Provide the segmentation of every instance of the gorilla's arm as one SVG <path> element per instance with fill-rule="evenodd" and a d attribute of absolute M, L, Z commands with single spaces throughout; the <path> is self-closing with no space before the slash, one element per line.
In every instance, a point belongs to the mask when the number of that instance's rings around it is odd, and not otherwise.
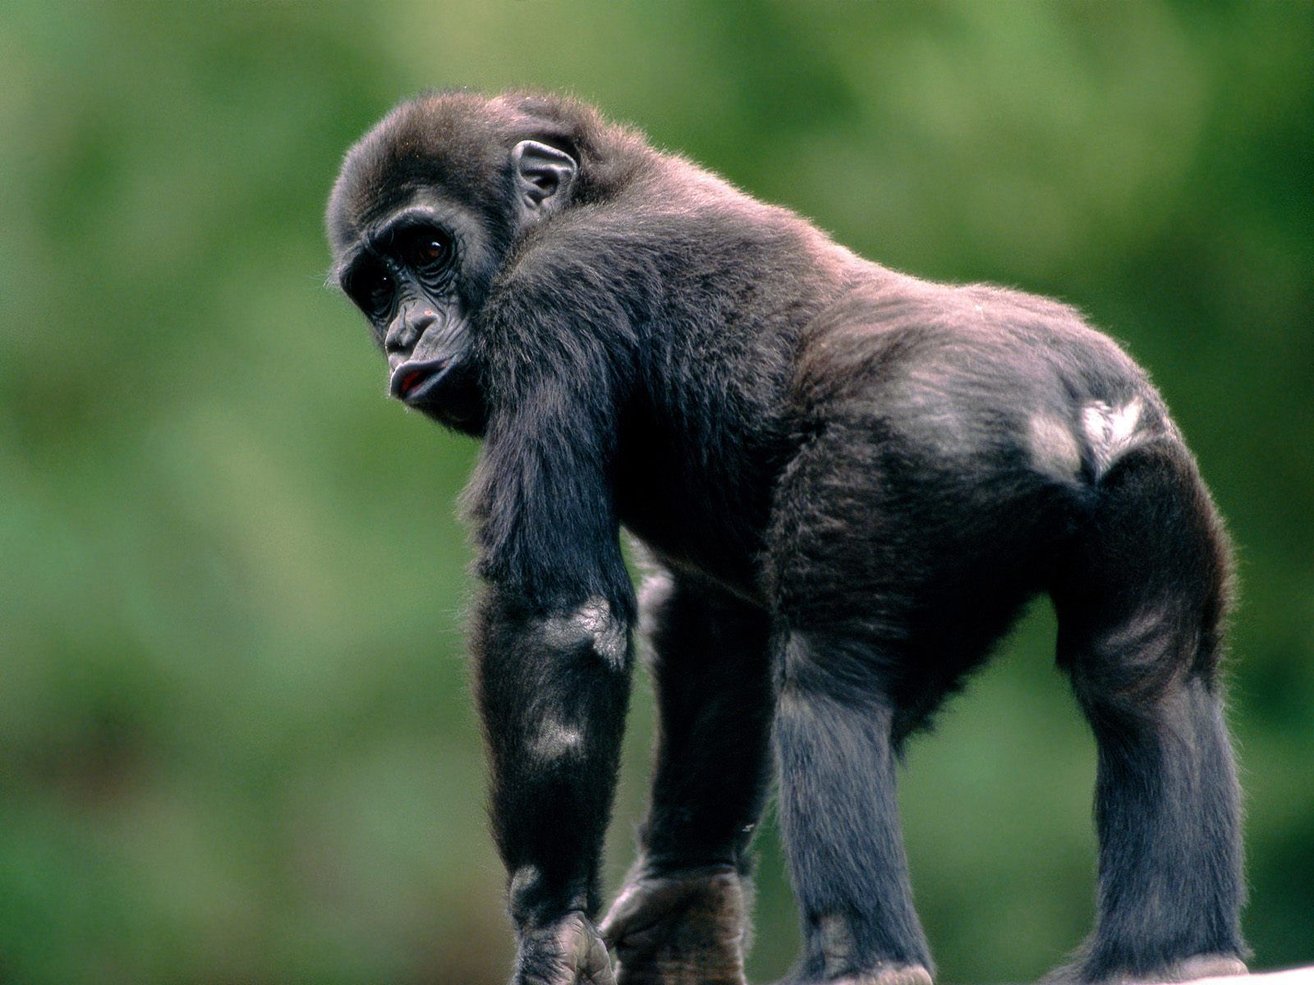
<path fill-rule="evenodd" d="M 620 552 L 608 472 L 614 441 L 612 390 L 591 371 L 588 346 L 520 365 L 493 405 L 481 461 L 469 494 L 479 550 L 478 571 L 488 585 L 477 612 L 474 638 L 479 701 L 492 768 L 491 813 L 496 841 L 508 871 L 511 913 L 520 931 L 520 980 L 528 982 L 607 981 L 605 953 L 591 924 L 600 904 L 599 859 L 612 801 L 629 690 L 631 659 L 629 632 L 635 610 L 634 592 Z M 500 351 L 513 359 L 517 348 L 503 338 Z M 515 330 L 532 331 L 522 319 Z"/>

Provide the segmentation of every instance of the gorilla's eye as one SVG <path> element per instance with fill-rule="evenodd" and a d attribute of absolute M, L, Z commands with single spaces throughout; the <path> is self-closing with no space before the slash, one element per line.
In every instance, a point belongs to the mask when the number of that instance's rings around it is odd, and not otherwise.
<path fill-rule="evenodd" d="M 360 308 L 368 315 L 377 316 L 387 312 L 391 306 L 395 290 L 395 280 L 382 264 L 370 263 L 352 273 L 348 287 L 348 293 Z"/>
<path fill-rule="evenodd" d="M 422 274 L 434 274 L 440 272 L 450 261 L 452 253 L 452 246 L 450 238 L 439 230 L 428 228 L 411 231 L 403 241 L 401 250 L 402 258 L 412 269 Z"/>

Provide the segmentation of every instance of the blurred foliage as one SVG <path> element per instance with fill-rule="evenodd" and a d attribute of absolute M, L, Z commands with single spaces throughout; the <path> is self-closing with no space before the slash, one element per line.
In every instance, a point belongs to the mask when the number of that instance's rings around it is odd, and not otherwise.
<path fill-rule="evenodd" d="M 428 86 L 532 84 L 573 90 L 765 198 L 795 207 L 868 256 L 930 277 L 1003 281 L 1077 302 L 1150 366 L 1193 443 L 1239 544 L 1245 595 L 1235 623 L 1233 715 L 1246 775 L 1252 897 L 1246 922 L 1260 968 L 1314 960 L 1314 263 L 1314 6 L 1305 1 L 1240 3 L 784 0 L 446 0 L 441 4 L 6 2 L 0 8 L 0 981 L 16 983 L 498 983 L 511 958 L 498 864 L 483 829 L 481 754 L 461 649 L 468 549 L 452 505 L 476 450 L 383 399 L 383 374 L 358 318 L 323 285 L 322 204 L 345 147 L 398 98 Z M 915 747 L 902 795 L 919 903 L 947 981 L 1034 978 L 1080 940 L 1092 916 L 1091 745 L 1051 660 L 1052 619 L 1040 610 L 935 735 Z M 771 824 L 763 834 L 756 981 L 784 973 L 798 936 Z M 643 802 L 652 710 L 640 681 L 607 872 L 616 885 Z"/>

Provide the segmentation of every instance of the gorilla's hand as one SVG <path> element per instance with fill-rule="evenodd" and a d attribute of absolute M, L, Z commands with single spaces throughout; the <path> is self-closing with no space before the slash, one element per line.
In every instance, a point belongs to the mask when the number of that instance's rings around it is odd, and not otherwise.
<path fill-rule="evenodd" d="M 583 914 L 574 911 L 553 925 L 524 932 L 520 938 L 516 972 L 511 985 L 616 985 L 605 946 L 597 928 Z"/>

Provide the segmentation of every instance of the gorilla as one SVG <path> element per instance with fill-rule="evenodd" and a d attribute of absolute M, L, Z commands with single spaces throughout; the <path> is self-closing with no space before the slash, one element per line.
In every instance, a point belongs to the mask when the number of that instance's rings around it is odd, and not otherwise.
<path fill-rule="evenodd" d="M 1058 617 L 1056 654 L 1097 742 L 1098 921 L 1089 940 L 1052 980 L 1083 983 L 1178 980 L 1245 971 L 1238 915 L 1243 894 L 1237 781 L 1225 722 L 1219 664 L 1232 575 L 1227 537 L 1194 460 L 1147 375 L 1116 345 L 1064 304 L 997 286 L 933 284 L 862 259 L 792 212 L 763 203 L 573 99 L 529 92 L 485 96 L 463 91 L 426 94 L 398 106 L 348 151 L 326 212 L 335 283 L 363 313 L 388 362 L 391 396 L 449 428 L 483 440 L 466 498 L 483 589 L 471 630 L 477 693 L 491 768 L 490 811 L 518 940 L 514 985 L 742 985 L 754 830 L 772 780 L 805 943 L 789 983 L 929 985 L 934 964 L 912 903 L 894 788 L 901 751 L 1039 593 L 1048 594 Z M 654 781 L 636 861 L 617 899 L 600 923 L 599 857 L 612 802 L 638 624 L 647 634 L 660 718 Z M 642 545 L 651 570 L 637 593 L 621 554 L 621 527 Z"/>

